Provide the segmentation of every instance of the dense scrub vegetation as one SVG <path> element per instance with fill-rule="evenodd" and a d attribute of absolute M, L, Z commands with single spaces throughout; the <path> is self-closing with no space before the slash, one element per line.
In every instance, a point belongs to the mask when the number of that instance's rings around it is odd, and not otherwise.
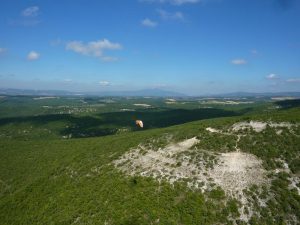
<path fill-rule="evenodd" d="M 235 151 L 237 136 L 233 134 L 208 133 L 207 126 L 225 130 L 236 122 L 251 120 L 300 122 L 300 107 L 294 107 L 287 110 L 279 109 L 271 109 L 267 102 L 265 106 L 258 105 L 259 110 L 255 109 L 247 113 L 242 108 L 184 109 L 164 109 L 158 108 L 133 112 L 120 112 L 115 110 L 93 114 L 36 114 L 25 110 L 23 117 L 12 117 L 2 116 L 0 123 L 1 134 L 5 134 L 0 139 L 0 223 L 5 225 L 22 224 L 174 224 L 247 224 L 239 218 L 240 200 L 228 198 L 222 189 L 218 186 L 207 192 L 188 189 L 184 182 L 177 182 L 171 185 L 167 182 L 139 176 L 127 176 L 115 169 L 111 162 L 141 143 L 157 148 L 167 145 L 170 140 L 174 142 L 195 136 L 201 141 L 194 147 L 217 153 Z M 300 137 L 300 126 L 292 130 L 286 129 L 279 135 L 270 127 L 259 133 L 252 131 L 245 131 L 246 135 L 241 137 L 238 146 L 241 150 L 255 155 L 261 159 L 270 179 L 269 187 L 253 187 L 246 190 L 249 200 L 255 207 L 255 212 L 248 224 L 285 224 L 289 221 L 292 225 L 300 222 L 300 198 L 296 188 L 291 186 L 291 178 L 299 176 L 300 170 Z M 75 137 L 79 137 L 82 132 L 88 136 L 103 136 L 101 132 L 112 124 L 106 134 L 115 134 L 114 129 L 128 126 L 135 130 L 131 122 L 136 115 L 143 118 L 147 125 L 148 130 L 137 132 L 127 132 L 100 137 L 89 138 L 74 138 L 62 140 L 61 136 L 71 134 Z M 103 103 L 103 99 L 83 99 L 87 102 Z M 265 206 L 260 205 L 259 198 L 265 200 Z M 290 170 L 285 170 L 284 161 L 288 164 Z M 32 129 L 25 135 L 20 131 Z M 6 102 L 15 108 L 17 103 Z M 182 125 L 168 126 L 193 121 Z"/>
<path fill-rule="evenodd" d="M 51 98 L 20 96 L 18 97 L 10 97 L 0 98 L 0 139 L 13 138 L 13 139 L 52 138 L 72 138 L 93 137 L 109 135 L 138 130 L 135 125 L 135 119 L 141 119 L 144 121 L 145 129 L 159 128 L 194 121 L 211 118 L 235 116 L 243 114 L 249 111 L 248 106 L 240 107 L 223 107 L 207 108 L 200 104 L 194 100 L 182 100 L 170 105 L 166 105 L 164 98 L 101 98 L 91 97 L 87 98 L 55 97 Z"/>

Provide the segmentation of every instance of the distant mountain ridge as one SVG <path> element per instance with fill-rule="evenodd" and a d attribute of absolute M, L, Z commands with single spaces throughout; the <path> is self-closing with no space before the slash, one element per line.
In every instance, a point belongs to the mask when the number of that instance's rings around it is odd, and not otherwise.
<path fill-rule="evenodd" d="M 182 93 L 160 89 L 145 89 L 133 91 L 116 91 L 94 92 L 81 92 L 58 90 L 38 90 L 22 89 L 0 88 L 0 95 L 12 95 L 45 96 L 97 96 L 102 97 L 106 96 L 125 97 L 135 97 L 133 96 L 140 97 L 233 97 L 292 97 L 300 97 L 300 92 L 265 92 L 261 93 L 249 92 L 237 92 L 218 94 L 214 94 L 198 95 L 190 96 Z"/>
<path fill-rule="evenodd" d="M 233 92 L 232 93 L 228 93 L 212 95 L 209 96 L 218 97 L 300 97 L 300 92 L 264 92 L 260 93 L 252 92 Z"/>
<path fill-rule="evenodd" d="M 220 96 L 227 97 L 254 97 L 263 96 L 267 97 L 286 96 L 296 97 L 300 97 L 300 92 L 264 92 L 260 93 L 252 92 L 231 92 L 233 93 L 220 94 Z"/>
<path fill-rule="evenodd" d="M 154 97 L 182 97 L 186 96 L 185 94 L 159 89 L 146 89 L 134 91 L 118 91 L 96 92 L 77 92 L 58 90 L 37 90 L 17 89 L 0 89 L 0 95 L 31 95 L 52 96 L 90 96 L 122 96 L 126 97 L 128 96 L 147 97 L 145 96 Z"/>
<path fill-rule="evenodd" d="M 143 89 L 145 90 L 129 91 L 121 91 L 103 92 L 95 93 L 96 95 L 109 96 L 136 96 L 147 97 L 145 96 L 154 97 L 183 97 L 187 95 L 181 93 L 170 91 L 159 89 Z M 93 96 L 93 93 L 89 93 L 92 94 Z"/>

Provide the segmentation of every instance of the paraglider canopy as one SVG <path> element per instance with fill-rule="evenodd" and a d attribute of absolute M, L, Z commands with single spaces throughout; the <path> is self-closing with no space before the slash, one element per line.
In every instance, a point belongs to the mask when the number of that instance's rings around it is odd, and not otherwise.
<path fill-rule="evenodd" d="M 143 128 L 143 122 L 140 120 L 136 120 L 135 122 L 137 126 L 140 126 L 138 127 Z"/>

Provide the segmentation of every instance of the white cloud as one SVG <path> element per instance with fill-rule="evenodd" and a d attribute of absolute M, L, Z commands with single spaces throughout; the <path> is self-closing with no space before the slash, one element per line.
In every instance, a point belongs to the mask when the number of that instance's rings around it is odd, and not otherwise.
<path fill-rule="evenodd" d="M 20 13 L 21 17 L 16 19 L 11 19 L 9 22 L 10 25 L 15 26 L 19 26 L 32 27 L 38 25 L 42 21 L 39 19 L 40 11 L 38 6 L 33 6 L 26 8 Z"/>
<path fill-rule="evenodd" d="M 27 17 L 34 17 L 38 16 L 39 12 L 39 7 L 37 6 L 31 6 L 33 7 L 29 7 L 23 10 L 22 12 L 22 16 Z"/>
<path fill-rule="evenodd" d="M 168 3 L 174 5 L 192 4 L 200 2 L 202 0 L 139 0 L 142 2 L 157 3 Z"/>
<path fill-rule="evenodd" d="M 178 12 L 170 12 L 160 9 L 157 10 L 157 11 L 162 19 L 167 20 L 184 20 L 184 16 L 182 12 L 176 11 Z"/>
<path fill-rule="evenodd" d="M 34 51 L 30 51 L 27 56 L 27 59 L 31 61 L 36 60 L 40 58 L 40 54 L 38 52 Z"/>
<path fill-rule="evenodd" d="M 233 59 L 231 62 L 232 64 L 237 65 L 242 65 L 247 64 L 247 61 L 244 59 Z"/>
<path fill-rule="evenodd" d="M 94 41 L 86 43 L 87 44 L 80 42 L 82 41 L 72 41 L 67 43 L 66 45 L 66 49 L 67 49 L 86 56 L 90 56 L 98 58 L 104 61 L 116 61 L 117 59 L 116 57 L 112 57 L 104 55 L 104 51 L 107 50 L 118 50 L 122 49 L 122 46 L 118 43 L 113 43 L 106 39 L 95 41 Z"/>
<path fill-rule="evenodd" d="M 287 79 L 286 82 L 291 83 L 300 83 L 300 78 L 289 78 L 291 79 Z"/>
<path fill-rule="evenodd" d="M 142 19 L 141 23 L 143 26 L 152 27 L 156 27 L 157 25 L 157 23 L 147 18 L 143 20 Z"/>
<path fill-rule="evenodd" d="M 100 86 L 109 86 L 112 84 L 108 81 L 101 81 L 99 82 Z"/>
<path fill-rule="evenodd" d="M 278 75 L 277 75 L 273 73 L 272 73 L 267 76 L 265 77 L 270 80 L 278 79 Z"/>

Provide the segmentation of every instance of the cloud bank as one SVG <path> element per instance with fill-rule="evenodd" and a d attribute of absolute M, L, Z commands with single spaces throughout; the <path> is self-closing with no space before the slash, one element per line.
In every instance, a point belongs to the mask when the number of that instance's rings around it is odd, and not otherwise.
<path fill-rule="evenodd" d="M 202 0 L 139 0 L 142 2 L 157 3 L 168 3 L 173 5 L 177 5 L 179 6 L 185 4 L 194 4 L 199 2 Z"/>
<path fill-rule="evenodd" d="M 287 79 L 286 82 L 291 83 L 300 83 L 300 78 L 289 78 L 291 79 Z"/>
<path fill-rule="evenodd" d="M 242 65 L 247 64 L 247 61 L 244 59 L 233 59 L 231 62 L 232 64 L 237 65 Z"/>
<path fill-rule="evenodd" d="M 277 75 L 273 73 L 272 73 L 267 76 L 265 77 L 270 80 L 278 79 L 278 75 Z"/>
<path fill-rule="evenodd" d="M 84 43 L 80 41 L 71 41 L 66 44 L 66 49 L 85 56 L 89 56 L 98 58 L 103 61 L 114 61 L 118 59 L 119 58 L 107 56 L 104 54 L 106 50 L 118 50 L 122 49 L 122 48 L 121 44 L 117 43 L 113 43 L 107 39 L 102 39 L 104 40 L 93 41 L 86 43 Z"/>
<path fill-rule="evenodd" d="M 36 60 L 40 58 L 40 54 L 38 52 L 34 51 L 30 51 L 27 56 L 27 60 L 32 61 Z"/>
<path fill-rule="evenodd" d="M 108 81 L 101 81 L 99 82 L 100 86 L 109 86 L 112 84 Z"/>
<path fill-rule="evenodd" d="M 142 19 L 141 23 L 143 26 L 150 27 L 156 27 L 157 25 L 157 23 L 147 18 L 143 20 Z"/>
<path fill-rule="evenodd" d="M 33 7 L 29 7 L 23 10 L 21 14 L 22 16 L 27 17 L 34 17 L 38 16 L 39 12 L 39 7 L 37 6 L 31 6 Z"/>
<path fill-rule="evenodd" d="M 159 9 L 157 9 L 157 13 L 159 14 L 162 19 L 167 20 L 184 20 L 184 15 L 183 13 L 178 11 L 174 12 L 169 12 L 165 10 Z"/>

